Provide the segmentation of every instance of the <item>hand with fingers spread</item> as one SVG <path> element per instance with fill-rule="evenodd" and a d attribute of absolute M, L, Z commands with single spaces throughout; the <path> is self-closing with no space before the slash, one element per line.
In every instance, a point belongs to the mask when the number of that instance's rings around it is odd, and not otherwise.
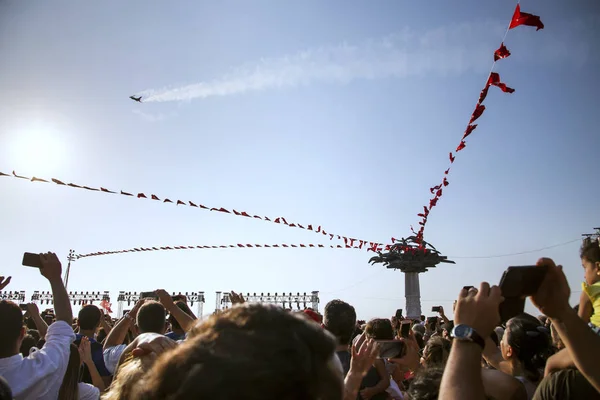
<path fill-rule="evenodd" d="M 233 291 L 231 291 L 229 296 L 230 298 L 230 300 L 233 305 L 240 304 L 244 304 L 245 302 L 245 300 L 242 294 L 241 293 L 239 294 Z"/>
<path fill-rule="evenodd" d="M 365 340 L 365 333 L 363 333 L 361 338 L 352 347 L 351 352 L 352 358 L 351 356 L 350 371 L 353 373 L 364 377 L 376 359 L 379 351 L 378 347 L 375 341 L 371 339 Z"/>
<path fill-rule="evenodd" d="M 498 286 L 491 286 L 486 282 L 482 282 L 479 291 L 473 287 L 469 289 L 463 288 L 460 293 L 457 303 L 455 315 L 455 326 L 460 325 L 466 325 L 472 328 L 483 338 L 487 338 L 500 321 L 499 306 L 504 299 Z"/>
<path fill-rule="evenodd" d="M 4 276 L 0 276 L 0 290 L 2 290 L 6 287 L 7 287 L 10 282 L 12 277 L 10 277 L 10 276 L 5 279 Z"/>

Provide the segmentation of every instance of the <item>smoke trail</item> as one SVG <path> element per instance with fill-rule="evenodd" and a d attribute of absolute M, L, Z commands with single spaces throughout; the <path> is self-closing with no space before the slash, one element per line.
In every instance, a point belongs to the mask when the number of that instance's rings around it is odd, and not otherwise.
<path fill-rule="evenodd" d="M 377 40 L 370 40 L 357 45 L 344 44 L 310 49 L 282 57 L 263 59 L 256 63 L 243 65 L 216 79 L 201 82 L 180 87 L 157 90 L 147 90 L 139 93 L 145 102 L 158 102 L 181 101 L 219 96 L 226 96 L 270 89 L 283 88 L 319 83 L 329 83 L 346 84 L 357 79 L 370 79 L 399 78 L 429 74 L 454 75 L 463 73 L 469 70 L 485 71 L 490 62 L 490 48 L 497 44 L 498 38 L 503 30 L 503 24 L 477 23 L 440 28 L 420 35 L 407 29 L 400 33 L 387 36 Z"/>

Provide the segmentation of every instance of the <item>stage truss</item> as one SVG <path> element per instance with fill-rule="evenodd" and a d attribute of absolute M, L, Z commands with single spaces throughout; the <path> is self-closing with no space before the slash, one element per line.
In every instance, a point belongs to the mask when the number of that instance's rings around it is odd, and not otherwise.
<path fill-rule="evenodd" d="M 287 293 L 275 294 L 255 293 L 239 293 L 245 298 L 246 302 L 253 303 L 276 304 L 286 309 L 297 310 L 302 310 L 310 308 L 318 312 L 319 302 L 319 291 L 313 291 L 309 294 L 305 293 Z M 230 292 L 216 292 L 216 311 L 221 311 L 230 308 L 232 304 L 230 296 Z"/>

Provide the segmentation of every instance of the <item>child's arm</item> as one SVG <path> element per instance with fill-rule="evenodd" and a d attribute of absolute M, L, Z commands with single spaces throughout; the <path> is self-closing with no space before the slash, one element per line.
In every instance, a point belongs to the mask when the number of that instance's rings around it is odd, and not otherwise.
<path fill-rule="evenodd" d="M 594 310 L 593 311 L 593 306 L 589 297 L 585 291 L 581 291 L 580 300 L 578 312 L 578 315 L 584 322 L 589 323 Z"/>

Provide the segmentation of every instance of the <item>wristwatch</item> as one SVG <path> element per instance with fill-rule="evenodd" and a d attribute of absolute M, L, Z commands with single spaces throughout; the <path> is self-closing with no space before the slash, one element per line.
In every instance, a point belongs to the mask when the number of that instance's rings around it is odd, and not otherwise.
<path fill-rule="evenodd" d="M 463 324 L 459 324 L 454 327 L 452 331 L 451 336 L 455 339 L 461 341 L 468 341 L 473 342 L 479 345 L 483 351 L 485 347 L 485 341 L 472 327 Z"/>

